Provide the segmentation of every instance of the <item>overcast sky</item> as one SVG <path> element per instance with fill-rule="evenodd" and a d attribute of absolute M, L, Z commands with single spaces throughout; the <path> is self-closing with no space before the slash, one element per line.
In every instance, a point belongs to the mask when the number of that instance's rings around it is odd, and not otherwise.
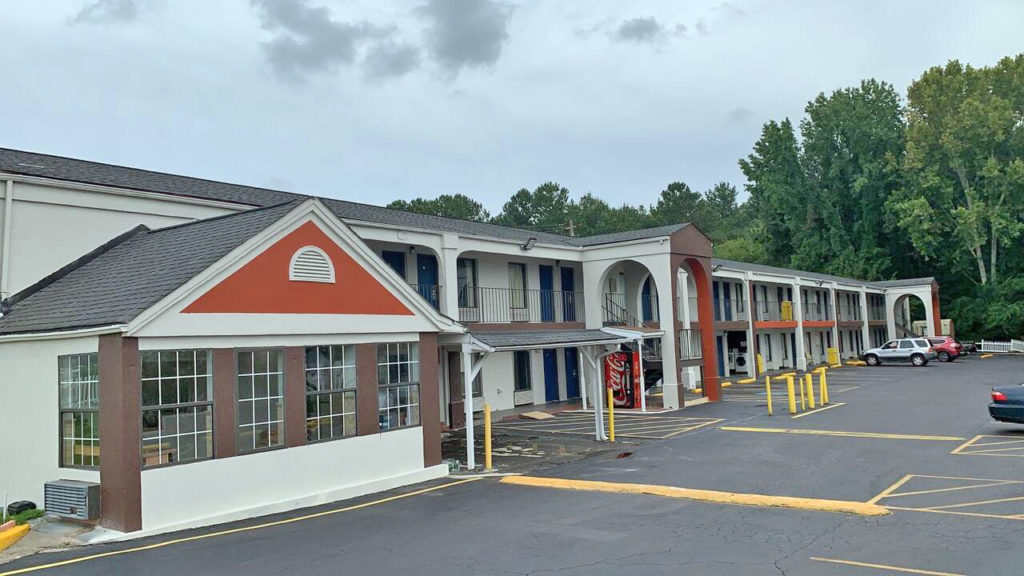
<path fill-rule="evenodd" d="M 871 76 L 894 84 L 901 91 L 926 68 L 956 58 L 981 66 L 1024 50 L 1024 2 L 1017 0 L 828 1 L 736 0 L 729 1 L 509 0 L 0 0 L 0 146 L 379 204 L 395 199 L 460 192 L 476 198 L 495 214 L 513 191 L 554 179 L 578 196 L 589 191 L 611 203 L 652 203 L 668 182 L 681 180 L 702 191 L 722 179 L 742 186 L 737 159 L 749 153 L 763 122 L 788 116 L 797 121 L 807 99 Z"/>

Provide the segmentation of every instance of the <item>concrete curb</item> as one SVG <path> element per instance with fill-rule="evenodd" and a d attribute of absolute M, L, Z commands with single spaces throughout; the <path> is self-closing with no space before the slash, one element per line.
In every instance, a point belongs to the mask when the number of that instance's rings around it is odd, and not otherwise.
<path fill-rule="evenodd" d="M 863 516 L 881 516 L 890 514 L 889 510 L 881 506 L 861 502 L 792 497 L 693 489 L 667 486 L 578 480 L 524 476 L 503 478 L 499 483 L 526 486 L 584 491 L 650 495 L 724 504 L 784 508 L 839 513 L 853 514 Z"/>
<path fill-rule="evenodd" d="M 27 524 L 22 524 L 24 525 L 15 526 L 6 530 L 0 531 L 0 551 L 5 550 L 21 539 L 30 531 L 31 527 Z"/>

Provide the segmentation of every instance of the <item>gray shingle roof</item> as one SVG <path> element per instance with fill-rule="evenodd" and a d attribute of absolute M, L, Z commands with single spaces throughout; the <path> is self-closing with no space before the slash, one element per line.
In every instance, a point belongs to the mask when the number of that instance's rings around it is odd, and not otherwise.
<path fill-rule="evenodd" d="M 287 203 L 155 230 L 144 230 L 97 256 L 48 285 L 16 302 L 11 312 L 0 319 L 0 334 L 69 330 L 127 323 L 237 247 L 285 215 L 299 204 L 299 199 Z"/>
<path fill-rule="evenodd" d="M 851 278 L 819 273 L 796 270 L 760 264 L 713 258 L 712 262 L 713 266 L 720 266 L 731 269 L 787 276 L 797 276 L 803 278 L 848 284 L 859 284 L 880 288 L 919 285 L 924 284 L 931 284 L 933 278 L 923 278 L 883 281 L 867 281 Z"/>
<path fill-rule="evenodd" d="M 473 337 L 492 348 L 501 348 L 535 346 L 539 347 L 572 344 L 595 343 L 609 341 L 618 341 L 624 339 L 597 329 L 582 329 L 578 330 L 554 330 L 474 332 Z"/>
<path fill-rule="evenodd" d="M 306 197 L 293 193 L 150 171 L 51 155 L 0 148 L 0 172 L 47 178 L 228 202 L 253 206 L 268 206 Z M 336 199 L 320 198 L 341 219 L 387 224 L 400 227 L 447 232 L 509 240 L 525 243 L 531 237 L 542 243 L 578 247 L 663 236 L 682 228 L 687 224 L 586 237 L 574 237 L 459 219 L 420 214 Z"/>

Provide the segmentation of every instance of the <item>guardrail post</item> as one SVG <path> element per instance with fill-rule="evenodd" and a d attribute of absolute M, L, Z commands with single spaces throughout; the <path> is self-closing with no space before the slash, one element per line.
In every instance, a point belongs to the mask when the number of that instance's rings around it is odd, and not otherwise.
<path fill-rule="evenodd" d="M 771 376 L 766 374 L 765 377 L 766 394 L 768 414 L 773 416 L 773 408 L 772 401 L 773 403 L 771 388 Z"/>
<path fill-rule="evenodd" d="M 609 441 L 613 443 L 615 442 L 614 405 L 613 390 L 609 387 L 607 390 L 608 405 L 609 427 Z"/>
<path fill-rule="evenodd" d="M 796 414 L 797 412 L 794 384 L 794 380 L 793 375 L 789 375 L 786 377 L 787 383 L 787 388 L 789 411 L 790 414 Z"/>
<path fill-rule="evenodd" d="M 491 425 L 492 421 L 491 416 L 491 409 L 490 405 L 485 403 L 484 408 L 484 444 L 485 470 L 492 470 L 492 436 Z"/>

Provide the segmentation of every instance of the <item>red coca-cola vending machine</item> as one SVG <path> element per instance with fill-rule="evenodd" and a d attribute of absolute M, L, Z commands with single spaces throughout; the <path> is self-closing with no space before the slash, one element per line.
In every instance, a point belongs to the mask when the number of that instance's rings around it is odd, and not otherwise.
<path fill-rule="evenodd" d="M 606 386 L 612 390 L 612 396 L 615 407 L 634 408 L 640 401 L 639 394 L 643 393 L 639 385 L 640 378 L 639 376 L 640 364 L 637 352 L 616 352 L 605 357 L 605 378 Z"/>

